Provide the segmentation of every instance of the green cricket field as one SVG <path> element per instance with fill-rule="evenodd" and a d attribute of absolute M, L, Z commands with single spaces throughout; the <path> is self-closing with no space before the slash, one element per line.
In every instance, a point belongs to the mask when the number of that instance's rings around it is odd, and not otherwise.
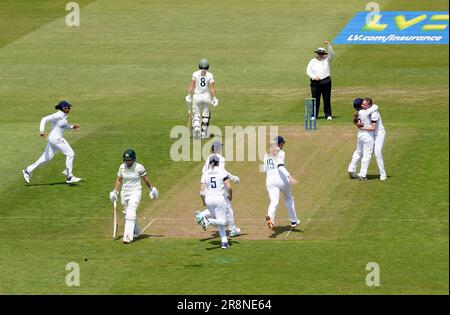
<path fill-rule="evenodd" d="M 332 41 L 357 12 L 365 11 L 365 3 L 355 0 L 340 0 L 324 3 L 310 0 L 224 1 L 156 1 L 78 0 L 81 25 L 71 27 L 66 24 L 66 1 L 1 0 L 0 5 L 0 175 L 0 294 L 136 294 L 187 295 L 231 294 L 278 295 L 329 294 L 449 294 L 449 50 L 447 45 L 333 45 L 335 56 L 331 66 L 333 120 L 318 119 L 317 131 L 304 129 L 304 99 L 310 96 L 309 80 L 304 70 L 323 40 Z M 286 167 L 300 183 L 292 188 L 301 225 L 291 231 L 285 205 L 281 198 L 275 230 L 268 229 L 264 219 L 269 202 L 260 160 L 227 161 L 227 169 L 242 180 L 233 185 L 235 219 L 243 234 L 230 239 L 231 247 L 222 251 L 215 227 L 204 231 L 194 220 L 194 210 L 203 208 L 198 191 L 203 160 L 174 161 L 169 152 L 177 140 L 169 135 L 175 126 L 186 126 L 186 97 L 191 77 L 201 58 L 208 58 L 220 104 L 212 109 L 211 124 L 225 132 L 227 126 L 262 127 L 276 126 L 285 139 Z M 144 230 L 140 238 L 128 246 L 122 243 L 123 221 L 120 217 L 118 239 L 112 239 L 113 211 L 110 197 L 125 148 L 133 148 L 160 193 L 160 200 L 151 200 L 144 188 L 137 219 Z M 352 122 L 352 102 L 355 97 L 371 97 L 379 107 L 387 133 L 383 154 L 389 180 L 380 182 L 374 156 L 370 164 L 367 181 L 350 180 L 346 171 L 356 145 L 356 129 Z M 32 174 L 30 185 L 25 183 L 21 171 L 41 156 L 47 139 L 39 136 L 40 119 L 54 112 L 54 106 L 63 99 L 73 104 L 68 120 L 81 126 L 80 130 L 66 130 L 65 137 L 75 151 L 74 174 L 83 180 L 70 186 L 64 182 L 65 157 L 60 153 Z M 446 0 L 378 1 L 382 11 L 449 11 Z M 377 285 L 368 285 L 375 268 L 379 275 Z M 78 267 L 79 283 L 70 282 Z M 202 141 L 207 150 L 210 138 Z"/>

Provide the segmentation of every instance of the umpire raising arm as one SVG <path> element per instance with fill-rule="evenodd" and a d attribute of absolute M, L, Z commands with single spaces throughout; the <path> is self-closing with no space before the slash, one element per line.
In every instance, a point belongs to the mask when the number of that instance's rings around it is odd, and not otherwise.
<path fill-rule="evenodd" d="M 320 99 L 322 94 L 324 105 L 324 113 L 327 120 L 332 120 L 331 103 L 331 90 L 332 84 L 330 74 L 330 63 L 333 59 L 334 53 L 332 46 L 328 41 L 324 41 L 324 45 L 328 46 L 328 53 L 324 48 L 320 47 L 314 51 L 316 53 L 316 57 L 310 60 L 306 72 L 310 80 L 311 93 L 312 97 L 316 99 L 316 115 L 318 115 L 320 107 Z M 312 118 L 317 119 L 317 116 Z"/>

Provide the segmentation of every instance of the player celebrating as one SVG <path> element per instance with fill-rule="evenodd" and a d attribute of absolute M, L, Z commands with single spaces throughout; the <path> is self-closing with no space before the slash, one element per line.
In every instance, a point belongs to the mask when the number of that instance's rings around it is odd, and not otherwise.
<path fill-rule="evenodd" d="M 206 230 L 210 224 L 217 227 L 221 240 L 221 248 L 225 249 L 229 247 L 229 245 L 225 230 L 226 220 L 226 212 L 225 189 L 227 192 L 227 199 L 231 201 L 232 199 L 232 191 L 228 173 L 225 169 L 219 167 L 220 160 L 218 156 L 214 155 L 209 160 L 209 167 L 207 171 L 202 174 L 200 188 L 200 195 L 204 205 L 206 206 L 211 214 L 212 218 L 202 217 L 200 222 L 204 230 Z"/>
<path fill-rule="evenodd" d="M 285 157 L 285 153 L 282 149 L 284 145 L 285 141 L 282 136 L 277 136 L 270 144 L 269 151 L 265 154 L 264 161 L 264 169 L 266 173 L 266 185 L 270 200 L 267 216 L 265 217 L 268 227 L 272 229 L 275 227 L 275 215 L 279 202 L 280 192 L 283 192 L 285 199 L 285 203 L 291 223 L 291 227 L 294 228 L 301 223 L 296 214 L 294 201 L 294 197 L 292 196 L 291 187 L 292 184 L 298 184 L 297 180 L 293 178 L 284 165 Z"/>
<path fill-rule="evenodd" d="M 23 176 L 26 183 L 30 183 L 31 174 L 36 169 L 53 158 L 57 151 L 61 151 L 66 157 L 66 167 L 63 173 L 66 177 L 66 183 L 72 184 L 80 181 L 81 179 L 73 175 L 73 163 L 75 154 L 69 143 L 65 140 L 63 136 L 65 129 L 77 129 L 81 128 L 78 124 L 70 125 L 67 118 L 71 108 L 71 104 L 66 101 L 61 101 L 55 107 L 58 111 L 55 113 L 42 118 L 40 124 L 40 136 L 45 137 L 45 126 L 47 122 L 52 122 L 52 128 L 48 136 L 47 144 L 44 152 L 41 156 L 35 163 L 30 165 L 22 171 Z"/>
<path fill-rule="evenodd" d="M 208 128 L 211 116 L 210 111 L 210 103 L 215 107 L 218 105 L 218 100 L 215 94 L 215 90 L 213 74 L 209 70 L 209 63 L 207 59 L 201 59 L 199 63 L 199 70 L 193 73 L 191 82 L 189 88 L 188 94 L 186 97 L 186 101 L 189 108 L 192 101 L 192 119 L 193 137 L 196 139 L 208 137 Z"/>
<path fill-rule="evenodd" d="M 234 213 L 231 202 L 228 198 L 228 194 L 225 189 L 226 213 L 227 224 L 230 228 L 229 235 L 230 237 L 239 236 L 241 231 L 239 228 L 236 228 L 234 218 Z M 211 154 L 206 160 L 202 170 L 202 174 L 208 170 L 209 166 L 209 161 L 215 154 L 219 159 L 219 167 L 225 170 L 225 159 L 220 153 L 222 148 L 222 144 L 218 141 L 214 141 L 211 147 Z M 211 212 L 207 209 L 201 212 L 196 210 L 196 223 L 200 224 L 203 216 L 207 218 L 211 216 Z M 240 181 L 239 177 L 232 174 L 228 172 L 229 179 L 235 183 L 239 183 Z"/>
<path fill-rule="evenodd" d="M 362 99 L 358 98 L 354 100 L 354 108 L 359 112 L 355 115 L 359 118 L 354 119 L 354 122 L 358 128 L 363 133 L 373 131 L 373 149 L 380 175 L 380 181 L 386 181 L 387 179 L 382 152 L 386 132 L 377 105 L 373 104 L 372 99 L 368 98 Z M 348 168 L 349 176 L 351 178 L 360 178 L 361 180 L 365 180 L 365 176 L 361 177 L 356 174 L 357 165 L 364 154 L 363 144 L 358 142 L 357 147 L 355 151 L 351 162 Z M 370 120 L 370 127 L 366 129 L 365 123 L 360 120 Z M 366 161 L 363 169 L 369 166 Z M 357 135 L 361 135 L 359 131 Z M 368 152 L 366 152 L 367 157 Z"/>
<path fill-rule="evenodd" d="M 152 199 L 159 199 L 159 191 L 152 185 L 147 176 L 146 170 L 142 164 L 136 162 L 136 155 L 135 151 L 131 149 L 127 149 L 123 154 L 123 163 L 120 165 L 115 184 L 114 190 L 110 192 L 109 196 L 112 202 L 117 201 L 119 189 L 122 183 L 121 196 L 121 204 L 125 214 L 125 224 L 123 240 L 124 245 L 132 242 L 134 238 L 139 236 L 141 231 L 137 220 L 137 216 L 136 212 L 141 199 L 142 188 L 141 181 L 141 177 L 149 189 L 149 197 Z"/>
<path fill-rule="evenodd" d="M 373 104 L 372 98 L 364 98 L 362 105 L 363 107 L 367 108 L 367 111 L 371 111 L 371 121 L 376 122 L 376 126 L 374 132 L 374 152 L 377 164 L 379 171 L 380 177 L 379 177 L 381 181 L 387 181 L 387 175 L 384 166 L 384 162 L 382 152 L 384 144 L 386 133 L 379 110 L 376 109 L 377 105 Z"/>

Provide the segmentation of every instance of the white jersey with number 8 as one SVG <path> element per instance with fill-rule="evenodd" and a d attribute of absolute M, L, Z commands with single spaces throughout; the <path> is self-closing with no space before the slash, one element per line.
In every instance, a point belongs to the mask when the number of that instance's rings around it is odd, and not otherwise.
<path fill-rule="evenodd" d="M 194 94 L 202 94 L 209 93 L 209 84 L 214 82 L 213 74 L 207 71 L 206 72 L 205 76 L 202 75 L 202 70 L 199 70 L 194 72 L 192 76 L 192 80 L 195 80 L 195 87 Z"/>

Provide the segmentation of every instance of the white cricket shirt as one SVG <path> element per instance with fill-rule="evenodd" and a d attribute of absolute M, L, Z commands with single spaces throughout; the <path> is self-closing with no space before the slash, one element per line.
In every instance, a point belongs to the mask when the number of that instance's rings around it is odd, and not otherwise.
<path fill-rule="evenodd" d="M 330 76 L 330 63 L 332 60 L 334 56 L 334 52 L 330 44 L 328 47 L 328 54 L 324 59 L 320 60 L 316 58 L 311 59 L 307 67 L 306 73 L 310 79 L 315 80 L 318 75 L 321 80 L 323 79 L 329 76 Z"/>
<path fill-rule="evenodd" d="M 208 169 L 204 174 L 203 172 L 201 179 L 201 183 L 206 185 L 205 197 L 224 197 L 225 192 L 225 188 L 224 181 L 228 179 L 228 173 L 225 169 L 218 167 Z"/>
<path fill-rule="evenodd" d="M 202 76 L 202 70 L 199 70 L 194 72 L 192 76 L 192 80 L 195 80 L 195 87 L 194 94 L 200 94 L 209 93 L 209 84 L 214 82 L 213 74 L 208 71 L 207 70 L 205 76 Z"/>
<path fill-rule="evenodd" d="M 270 179 L 279 179 L 282 175 L 282 174 L 287 177 L 289 174 L 284 166 L 285 162 L 285 153 L 282 149 L 277 149 L 279 150 L 277 155 L 273 156 L 266 153 L 264 157 L 264 169 L 266 173 L 266 178 L 269 182 Z M 285 171 L 286 170 L 286 174 L 280 170 L 280 167 L 283 167 Z"/>
<path fill-rule="evenodd" d="M 68 124 L 67 114 L 59 110 L 55 113 L 42 118 L 40 124 L 40 131 L 42 134 L 45 130 L 45 126 L 47 122 L 51 122 L 52 124 L 51 130 L 48 137 L 55 138 L 62 138 L 64 133 L 65 129 L 69 129 L 72 128 L 72 125 Z"/>
<path fill-rule="evenodd" d="M 122 163 L 119 168 L 117 175 L 122 177 L 122 190 L 128 191 L 132 191 L 141 190 L 142 188 L 141 182 L 141 178 L 147 174 L 145 169 L 143 165 L 135 161 L 131 167 L 126 167 L 126 163 Z"/>
<path fill-rule="evenodd" d="M 375 132 L 376 135 L 379 132 L 385 131 L 385 129 L 382 120 L 381 115 L 378 111 L 371 113 L 371 121 L 375 121 L 377 122 Z M 373 104 L 371 108 L 378 105 Z"/>

